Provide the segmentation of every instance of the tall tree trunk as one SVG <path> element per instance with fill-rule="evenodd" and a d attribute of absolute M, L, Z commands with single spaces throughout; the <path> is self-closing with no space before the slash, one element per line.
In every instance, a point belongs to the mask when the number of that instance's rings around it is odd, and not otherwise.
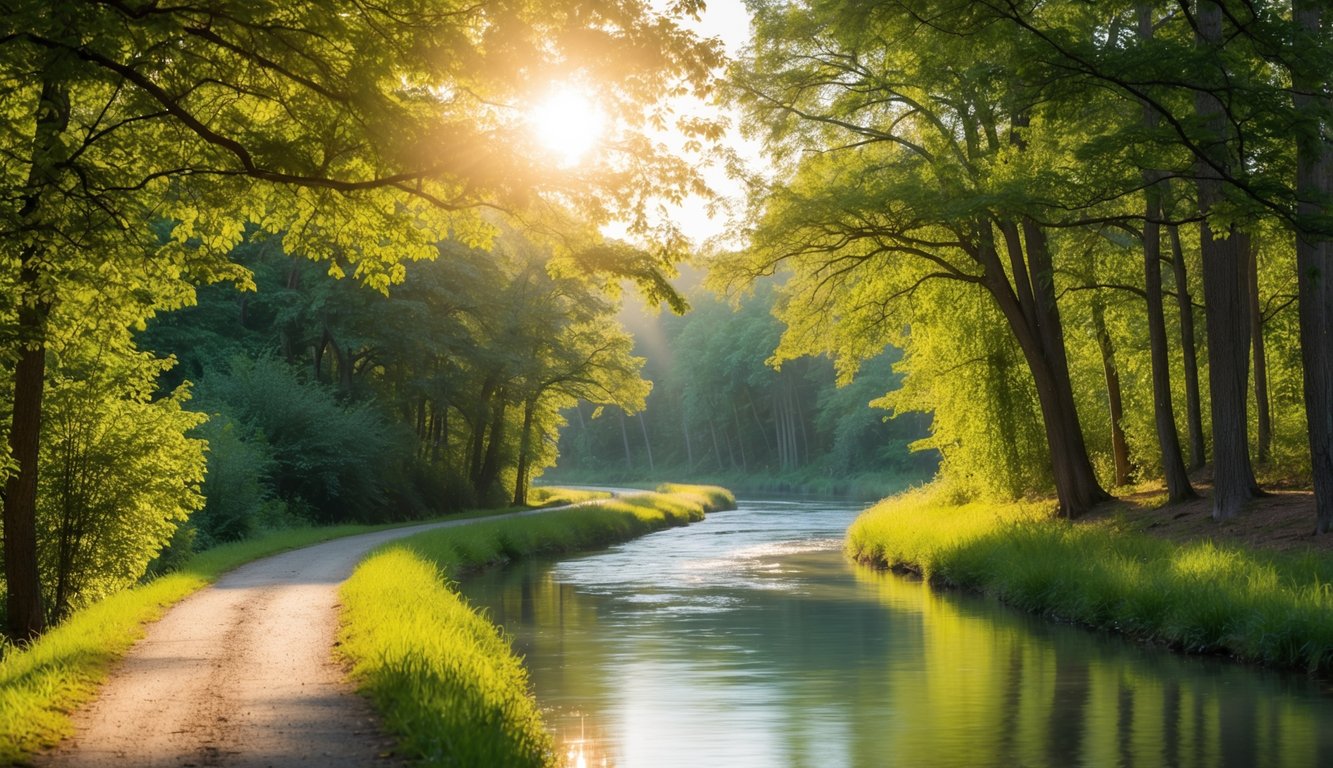
<path fill-rule="evenodd" d="M 716 465 L 719 470 L 724 469 L 720 448 L 717 437 L 715 425 L 713 420 L 709 418 L 708 422 Z"/>
<path fill-rule="evenodd" d="M 1247 277 L 1248 299 L 1254 373 L 1254 388 L 1257 423 L 1257 435 L 1256 456 L 1259 464 L 1266 464 L 1270 460 L 1272 439 L 1272 428 L 1265 345 L 1263 335 L 1263 320 L 1258 287 L 1258 244 L 1251 239 L 1247 257 Z"/>
<path fill-rule="evenodd" d="M 1122 389 L 1112 341 L 1105 323 L 1104 304 L 1100 296 L 1094 296 L 1092 303 L 1092 314 L 1094 330 L 1101 357 L 1108 401 L 1115 479 L 1115 485 L 1122 486 L 1129 484 L 1131 468 L 1128 445 L 1122 424 L 1124 418 Z"/>
<path fill-rule="evenodd" d="M 1299 229 L 1296 242 L 1300 336 L 1304 376 L 1304 390 L 1316 507 L 1316 533 L 1324 534 L 1333 531 L 1333 235 L 1327 218 L 1333 206 L 1333 144 L 1328 117 L 1333 101 L 1328 94 L 1330 72 L 1300 59 L 1293 68 L 1292 77 L 1295 107 L 1303 123 L 1296 132 L 1297 173 L 1296 186 Z M 1327 40 L 1333 21 L 1333 14 L 1321 0 L 1293 0 L 1293 13 L 1299 32 L 1313 40 Z"/>
<path fill-rule="evenodd" d="M 1160 183 L 1155 172 L 1145 173 L 1146 191 L 1146 205 L 1143 241 L 1145 288 L 1147 304 L 1154 411 L 1154 419 L 1163 473 L 1167 488 L 1169 502 L 1173 503 L 1196 497 L 1183 460 L 1171 396 L 1170 371 L 1161 276 Z M 1150 121 L 1155 122 L 1155 113 L 1151 113 Z"/>
<path fill-rule="evenodd" d="M 681 417 L 681 422 L 685 447 L 687 455 L 687 469 L 692 473 L 694 466 L 694 462 L 692 448 L 692 443 L 687 414 L 682 404 L 680 409 Z"/>
<path fill-rule="evenodd" d="M 29 169 L 18 218 L 25 230 L 32 231 L 33 240 L 21 248 L 13 295 L 18 308 L 15 338 L 19 346 L 14 367 L 9 436 L 10 455 L 15 468 L 5 481 L 3 507 L 4 562 L 6 589 L 6 630 L 10 637 L 21 642 L 34 638 L 46 628 L 37 558 L 36 513 L 47 328 L 50 310 L 49 298 L 43 294 L 40 266 L 42 253 L 38 240 L 44 206 L 43 196 L 47 187 L 55 182 L 61 135 L 68 126 L 70 107 L 68 92 L 48 70 L 43 72 L 43 84 L 38 98 Z"/>
<path fill-rule="evenodd" d="M 1258 491 L 1248 451 L 1247 410 L 1249 334 L 1248 309 L 1244 288 L 1248 238 L 1231 224 L 1219 233 L 1207 218 L 1223 195 L 1223 179 L 1214 166 L 1232 165 L 1225 111 L 1218 96 L 1203 89 L 1196 94 L 1196 111 L 1210 133 L 1196 166 L 1198 197 L 1202 221 L 1200 227 L 1208 353 L 1214 460 L 1213 516 L 1218 519 L 1233 518 Z M 1222 44 L 1222 9 L 1215 0 L 1199 0 L 1196 15 L 1199 46 L 1216 48 Z"/>
<path fill-rule="evenodd" d="M 1189 455 L 1188 470 L 1201 469 L 1207 463 L 1207 451 L 1202 422 L 1201 396 L 1197 346 L 1194 318 L 1193 300 L 1189 290 L 1188 276 L 1184 258 L 1184 253 L 1178 226 L 1172 224 L 1167 226 L 1172 249 L 1172 266 L 1179 314 L 1186 396 L 1186 408 Z"/>
<path fill-rule="evenodd" d="M 472 414 L 469 425 L 472 429 L 468 457 L 468 477 L 474 489 L 479 489 L 481 478 L 485 442 L 486 428 L 489 421 L 490 403 L 496 384 L 493 377 L 488 377 L 483 383 Z"/>
<path fill-rule="evenodd" d="M 1172 400 L 1169 359 L 1161 270 L 1161 228 L 1163 188 L 1162 175 L 1158 170 L 1145 170 L 1143 175 L 1145 184 L 1145 209 L 1143 239 L 1145 294 L 1148 316 L 1149 338 L 1155 425 L 1163 474 L 1170 504 L 1195 497 L 1182 456 Z M 1151 6 L 1145 3 L 1137 7 L 1138 35 L 1146 41 L 1153 35 L 1153 17 Z M 1143 112 L 1145 126 L 1151 131 L 1157 127 L 1159 117 L 1155 109 L 1144 103 Z M 1187 297 L 1181 312 L 1190 310 Z M 1179 285 L 1178 290 L 1185 292 L 1184 285 Z M 1199 443 L 1203 442 L 1200 428 Z"/>
<path fill-rule="evenodd" d="M 984 283 L 1011 328 L 1032 374 L 1042 414 L 1060 512 L 1064 516 L 1074 518 L 1110 497 L 1098 482 L 1090 461 L 1074 401 L 1061 323 L 1055 300 L 1052 269 L 1044 235 L 1033 221 L 1023 223 L 1024 247 L 1014 235 L 1006 234 L 1006 245 L 1015 268 L 1012 286 L 996 251 L 988 245 L 975 255 L 985 269 Z"/>
<path fill-rule="evenodd" d="M 625 459 L 626 470 L 632 470 L 632 461 L 629 441 L 625 424 L 625 413 L 623 409 L 619 409 L 619 414 L 620 432 L 621 430 Z"/>
<path fill-rule="evenodd" d="M 644 418 L 643 411 L 641 411 L 637 414 L 644 442 L 650 475 L 655 472 L 655 468 L 650 441 Z"/>
<path fill-rule="evenodd" d="M 743 472 L 748 472 L 748 460 L 745 449 L 742 433 L 741 422 L 737 408 L 733 399 L 732 404 L 733 418 L 737 432 L 736 437 L 737 449 L 740 455 L 741 468 Z"/>
<path fill-rule="evenodd" d="M 529 455 L 531 448 L 531 432 L 536 403 L 536 397 L 530 397 L 525 400 L 516 472 L 515 487 L 513 498 L 513 506 L 525 506 L 528 493 L 529 483 L 528 479 L 530 460 Z"/>
<path fill-rule="evenodd" d="M 498 482 L 500 471 L 500 458 L 505 432 L 505 419 L 508 403 L 506 391 L 502 386 L 496 394 L 492 408 L 492 416 L 485 456 L 476 490 L 484 496 L 490 493 Z"/>

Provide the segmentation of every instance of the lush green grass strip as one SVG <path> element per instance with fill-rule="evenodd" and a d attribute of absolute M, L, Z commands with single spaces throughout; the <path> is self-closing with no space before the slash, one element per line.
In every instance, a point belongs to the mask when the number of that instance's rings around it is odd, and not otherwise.
<path fill-rule="evenodd" d="M 1074 524 L 1049 518 L 1033 507 L 1020 504 L 951 504 L 926 490 L 890 499 L 865 512 L 848 531 L 847 550 L 856 559 L 876 565 L 914 570 L 933 582 L 984 591 L 1022 609 L 1200 653 L 1220 653 L 1275 666 L 1320 671 L 1333 670 L 1333 558 L 1312 553 L 1296 556 L 1258 553 L 1208 542 L 1177 544 L 1118 529 L 1114 524 Z"/>
<path fill-rule="evenodd" d="M 713 485 L 691 485 L 675 483 L 664 483 L 657 486 L 656 491 L 660 493 L 686 496 L 698 501 L 709 511 L 736 509 L 736 499 L 734 494 L 726 488 Z"/>
<path fill-rule="evenodd" d="M 81 609 L 24 649 L 9 648 L 0 664 L 0 764 L 14 763 L 43 747 L 54 744 L 72 731 L 68 714 L 92 696 L 112 665 L 144 634 L 144 626 L 160 617 L 169 607 L 216 579 L 218 575 L 241 564 L 266 555 L 376 528 L 365 525 L 285 530 L 209 550 L 192 557 L 184 568 Z"/>
<path fill-rule="evenodd" d="M 398 735 L 404 753 L 431 766 L 545 766 L 558 764 L 552 743 L 529 692 L 526 672 L 497 627 L 471 609 L 447 583 L 447 578 L 480 566 L 536 555 L 578 551 L 625 540 L 650 531 L 701 519 L 706 511 L 723 508 L 708 500 L 728 500 L 729 493 L 693 487 L 679 494 L 645 493 L 520 519 L 489 521 L 419 534 L 390 545 L 365 561 L 342 587 L 343 621 L 340 649 L 353 664 L 353 677 L 374 700 L 390 730 Z"/>
<path fill-rule="evenodd" d="M 528 495 L 528 503 L 535 507 L 548 507 L 578 504 L 609 498 L 613 495 L 608 491 L 577 489 L 558 487 L 538 487 L 532 489 Z"/>

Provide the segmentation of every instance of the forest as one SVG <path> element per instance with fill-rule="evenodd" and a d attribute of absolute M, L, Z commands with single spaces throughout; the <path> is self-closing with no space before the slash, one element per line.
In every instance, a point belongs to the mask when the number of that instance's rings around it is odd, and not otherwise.
<path fill-rule="evenodd" d="M 899 350 L 889 348 L 863 365 L 854 381 L 840 387 L 831 360 L 824 356 L 804 357 L 776 368 L 766 363 L 778 344 L 783 328 L 773 313 L 776 290 L 766 283 L 735 306 L 697 284 L 686 292 L 691 311 L 682 316 L 628 307 L 620 316 L 636 341 L 635 353 L 644 359 L 642 376 L 653 385 L 641 411 L 631 414 L 582 402 L 566 415 L 567 424 L 560 432 L 558 463 L 547 475 L 554 481 L 635 480 L 675 477 L 709 478 L 730 488 L 758 492 L 798 492 L 849 495 L 871 501 L 930 478 L 938 467 L 938 451 L 916 444 L 929 436 L 929 418 L 923 413 L 896 414 L 870 403 L 900 387 Z"/>
<path fill-rule="evenodd" d="M 1272 483 L 1314 488 L 1317 531 L 1333 528 L 1333 14 L 1321 1 L 749 3 L 754 38 L 736 58 L 685 25 L 704 3 L 436 1 L 376 5 L 112 2 L 9 2 L 0 31 L 0 212 L 0 339 L 6 635 L 18 642 L 191 551 L 268 528 L 307 523 L 417 519 L 472 507 L 525 503 L 531 479 L 553 465 L 569 476 L 650 477 L 664 471 L 785 478 L 794 486 L 867 475 L 940 480 L 962 498 L 1051 497 L 1062 515 L 1074 518 L 1123 489 L 1160 485 L 1168 502 L 1211 493 L 1215 517 L 1236 517 Z M 613 119 L 588 157 L 574 161 L 534 138 L 527 110 L 554 79 L 579 83 Z M 689 197 L 718 198 L 702 169 L 725 168 L 743 191 L 726 238 L 698 245 L 664 211 Z M 687 260 L 707 269 L 703 287 L 679 288 L 672 281 Z M 665 312 L 624 324 L 625 293 Z M 739 128 L 763 151 L 748 161 L 731 141 Z"/>

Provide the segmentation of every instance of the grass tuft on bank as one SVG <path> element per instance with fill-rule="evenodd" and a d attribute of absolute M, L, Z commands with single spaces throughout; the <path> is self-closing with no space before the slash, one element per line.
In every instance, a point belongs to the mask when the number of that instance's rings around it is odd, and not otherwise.
<path fill-rule="evenodd" d="M 597 548 L 656 530 L 699 520 L 708 512 L 734 506 L 734 498 L 722 489 L 678 485 L 674 493 L 649 492 L 524 518 L 491 521 L 419 534 L 386 546 L 363 562 L 341 589 L 343 608 L 340 650 L 353 665 L 352 677 L 382 712 L 387 729 L 398 735 L 404 754 L 429 766 L 552 766 L 558 764 L 553 743 L 544 728 L 523 667 L 499 629 L 467 605 L 448 582 L 465 571 L 521 558 Z"/>
<path fill-rule="evenodd" d="M 1072 523 L 1051 518 L 1046 510 L 1027 504 L 952 504 L 928 488 L 886 500 L 860 516 L 848 530 L 846 549 L 854 559 L 877 566 L 915 571 L 931 582 L 989 593 L 1020 609 L 1198 653 L 1216 653 L 1273 666 L 1328 673 L 1333 665 L 1333 558 L 1312 552 L 1296 555 L 1258 553 L 1209 541 L 1177 544 L 1126 531 L 1112 523 Z"/>

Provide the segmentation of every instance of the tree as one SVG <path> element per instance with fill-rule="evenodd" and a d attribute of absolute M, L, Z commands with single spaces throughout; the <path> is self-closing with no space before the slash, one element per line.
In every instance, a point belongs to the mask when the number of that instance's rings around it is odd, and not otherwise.
<path fill-rule="evenodd" d="M 47 398 L 47 416 L 43 425 L 39 503 L 37 508 L 38 560 L 52 621 L 77 607 L 139 581 L 149 563 L 191 513 L 203 505 L 199 490 L 204 474 L 203 442 L 186 436 L 187 431 L 201 422 L 203 416 L 182 409 L 189 393 L 182 388 L 168 397 L 152 399 L 156 376 L 165 363 L 144 354 L 120 356 L 101 349 L 65 349 L 53 375 Z"/>
<path fill-rule="evenodd" d="M 1050 62 L 1068 72 L 1076 72 L 1151 106 L 1163 119 L 1178 146 L 1189 153 L 1195 169 L 1181 172 L 1194 179 L 1199 193 L 1209 339 L 1215 457 L 1215 516 L 1233 516 L 1256 491 L 1244 433 L 1244 397 L 1248 328 L 1237 324 L 1246 317 L 1240 273 L 1247 233 L 1236 223 L 1265 215 L 1282 223 L 1297 242 L 1300 308 L 1307 416 L 1319 530 L 1327 530 L 1333 504 L 1333 461 L 1327 460 L 1333 440 L 1333 419 L 1328 418 L 1330 400 L 1328 294 L 1321 288 L 1329 239 L 1333 236 L 1328 173 L 1330 107 L 1326 89 L 1333 52 L 1324 5 L 1308 1 L 1241 3 L 1218 0 L 1154 5 L 1156 18 L 1176 31 L 1170 40 L 1126 49 L 1113 35 L 1095 38 L 1078 33 L 1087 16 L 1077 13 L 1040 13 L 1024 3 L 992 3 L 995 11 L 1040 44 Z M 1124 8 L 1099 3 L 1095 12 L 1113 17 Z M 1183 53 L 1182 44 L 1193 41 L 1193 53 Z"/>
<path fill-rule="evenodd" d="M 930 280 L 947 279 L 972 285 L 989 295 L 1021 350 L 1036 387 L 1061 512 L 1072 517 L 1108 497 L 1093 472 L 1075 406 L 1055 289 L 1054 257 L 1043 222 L 1059 215 L 1044 202 L 1075 191 L 1075 182 L 1058 173 L 1061 140 L 1044 127 L 1049 96 L 1023 78 L 1025 51 L 973 4 L 899 4 L 874 6 L 760 5 L 755 10 L 756 44 L 733 74 L 735 98 L 763 128 L 783 176 L 758 199 L 751 249 L 724 269 L 742 282 L 785 265 L 795 273 L 786 286 L 801 299 L 791 301 L 780 358 L 827 351 L 849 362 L 879 352 L 877 325 L 890 321 L 890 306 Z"/>
<path fill-rule="evenodd" d="M 622 210 L 641 228 L 648 226 L 643 213 L 658 194 L 682 194 L 701 186 L 688 166 L 632 132 L 666 119 L 661 94 L 706 88 L 718 51 L 636 2 L 488 3 L 464 7 L 426 0 L 399 6 L 336 6 L 314 0 L 259 7 L 244 2 L 160 4 L 117 2 L 18 2 L 8 8 L 0 27 L 0 72 L 10 84 L 0 125 L 0 175 L 7 193 L 0 224 L 17 302 L 10 443 L 13 466 L 5 487 L 7 626 L 12 637 L 29 638 L 43 629 L 33 527 L 46 344 L 52 310 L 63 288 L 135 283 L 148 253 L 155 268 L 201 281 L 248 278 L 223 259 L 249 223 L 283 238 L 286 251 L 332 260 L 330 268 L 381 288 L 402 279 L 400 261 L 428 257 L 448 232 L 476 244 L 488 239 L 487 227 L 469 211 L 480 205 L 514 208 L 554 192 L 595 219 Z M 602 82 L 614 112 L 631 128 L 620 153 L 596 174 L 556 170 L 516 136 L 516 109 L 552 71 Z M 707 138 L 717 131 L 707 120 L 685 120 L 686 133 Z M 162 218 L 175 224 L 166 243 L 159 242 L 146 225 Z M 670 248 L 652 255 L 653 268 L 670 268 Z M 689 1 L 673 6 L 679 14 L 697 10 Z"/>

